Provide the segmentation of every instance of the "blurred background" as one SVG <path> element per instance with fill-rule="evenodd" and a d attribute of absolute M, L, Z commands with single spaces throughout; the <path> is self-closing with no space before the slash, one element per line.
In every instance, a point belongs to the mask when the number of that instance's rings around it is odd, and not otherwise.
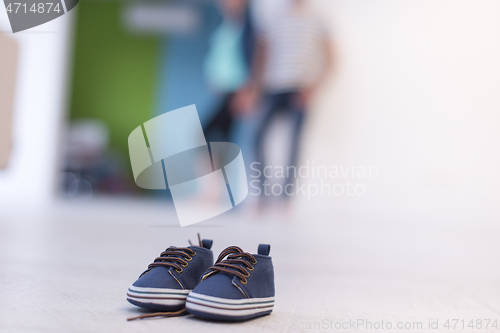
<path fill-rule="evenodd" d="M 206 0 L 116 1 L 81 0 L 71 12 L 40 26 L 12 34 L 6 12 L 0 9 L 0 267 L 0 331 L 132 331 L 179 326 L 179 330 L 223 331 L 253 326 L 260 331 L 291 331 L 291 320 L 309 321 L 363 319 L 393 321 L 464 319 L 496 318 L 500 315 L 499 255 L 500 215 L 500 4 L 498 0 Z M 271 316 L 236 326 L 220 325 L 184 318 L 128 323 L 124 319 L 138 312 L 125 302 L 125 291 L 149 261 L 168 245 L 182 246 L 199 231 L 204 238 L 214 239 L 214 255 L 233 244 L 253 253 L 259 243 L 271 244 L 277 291 L 276 309 Z M 181 228 L 168 190 L 144 190 L 135 185 L 128 153 L 128 135 L 138 126 L 156 116 L 195 103 L 207 141 L 231 141 L 241 146 L 250 186 L 248 198 L 231 211 L 198 224 Z M 316 282 L 306 289 L 303 283 L 313 276 Z M 289 169 L 299 171 L 298 177 L 283 174 Z M 268 181 L 268 195 L 255 193 L 266 189 L 262 180 Z M 289 197 L 280 193 L 289 186 Z"/>
<path fill-rule="evenodd" d="M 500 102 L 497 91 L 500 86 L 500 24 L 497 19 L 500 9 L 498 1 L 372 1 L 304 1 L 321 27 L 321 38 L 327 38 L 332 50 L 333 64 L 308 102 L 301 135 L 290 130 L 293 125 L 286 112 L 275 118 L 265 134 L 268 164 L 284 165 L 288 155 L 297 152 L 297 166 L 314 165 L 347 170 L 372 167 L 377 172 L 366 178 L 351 174 L 325 179 L 332 184 L 348 182 L 362 185 L 362 195 L 295 195 L 290 199 L 295 218 L 305 217 L 311 212 L 327 220 L 336 216 L 359 218 L 388 216 L 403 223 L 471 223 L 478 220 L 494 222 L 499 218 L 500 152 Z M 11 146 L 6 167 L 0 171 L 0 202 L 2 211 L 18 211 L 26 208 L 43 211 L 70 200 L 84 204 L 109 200 L 170 204 L 168 191 L 141 190 L 134 183 L 128 155 L 127 137 L 134 128 L 157 115 L 195 103 L 206 132 L 229 94 L 211 84 L 210 71 L 217 67 L 217 52 L 225 54 L 219 38 L 231 40 L 231 32 L 220 30 L 228 15 L 220 2 L 198 0 L 182 1 L 101 1 L 83 0 L 75 11 L 39 27 L 16 34 L 11 34 L 6 14 L 0 12 L 0 30 L 4 38 L 16 42 L 18 50 L 12 117 L 5 125 L 12 126 Z M 242 146 L 248 175 L 256 175 L 249 165 L 256 160 L 255 140 L 265 123 L 266 95 L 263 91 L 261 101 L 245 109 L 251 109 L 232 117 L 229 131 L 222 125 L 217 134 Z M 251 21 L 255 46 L 260 38 L 281 42 L 279 32 L 268 23 L 278 21 L 293 5 L 293 0 L 253 0 L 240 20 L 240 34 Z M 251 80 L 255 59 L 244 65 L 247 79 Z M 302 177 L 301 184 L 320 183 L 317 177 Z M 299 137 L 299 144 L 289 149 L 294 137 Z M 230 94 L 245 86 L 242 82 Z M 257 197 L 250 195 L 247 206 Z"/>

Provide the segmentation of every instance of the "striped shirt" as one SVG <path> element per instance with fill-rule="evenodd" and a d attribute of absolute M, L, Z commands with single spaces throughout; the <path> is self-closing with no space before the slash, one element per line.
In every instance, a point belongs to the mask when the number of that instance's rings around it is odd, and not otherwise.
<path fill-rule="evenodd" d="M 266 56 L 267 60 L 264 75 L 264 84 L 268 91 L 273 92 L 291 91 L 309 86 L 315 82 L 321 74 L 325 59 L 324 40 L 326 37 L 326 30 L 320 21 L 315 16 L 304 14 L 298 14 L 288 11 L 274 18 L 267 24 L 261 27 L 259 32 L 260 38 L 265 41 L 267 52 Z"/>

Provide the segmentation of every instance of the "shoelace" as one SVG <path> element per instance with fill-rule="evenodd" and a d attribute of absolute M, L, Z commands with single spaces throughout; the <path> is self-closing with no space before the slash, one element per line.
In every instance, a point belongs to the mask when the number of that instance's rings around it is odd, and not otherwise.
<path fill-rule="evenodd" d="M 132 320 L 149 318 L 158 317 L 172 317 L 183 316 L 189 314 L 185 308 L 182 309 L 174 312 L 161 312 L 145 314 L 139 316 L 128 318 L 127 317 L 127 321 L 132 321 Z"/>
<path fill-rule="evenodd" d="M 177 273 L 182 273 L 183 269 L 188 266 L 188 262 L 192 261 L 192 257 L 196 255 L 195 251 L 191 249 L 183 247 L 169 247 L 163 252 L 154 260 L 155 261 L 148 266 L 148 270 L 144 272 L 141 276 L 149 272 L 152 268 L 160 266 L 167 267 L 174 267 Z M 179 257 L 172 257 L 174 256 L 181 256 Z"/>
<path fill-rule="evenodd" d="M 237 276 L 242 284 L 247 284 L 247 279 L 250 275 L 249 271 L 253 271 L 254 269 L 253 265 L 257 264 L 257 261 L 253 255 L 247 252 L 244 252 L 240 247 L 234 246 L 230 246 L 223 251 L 219 256 L 215 264 L 211 267 L 209 269 L 206 274 L 202 277 L 202 281 L 212 275 L 216 273 L 221 272 L 228 274 Z M 227 256 L 227 259 L 223 259 Z"/>
<path fill-rule="evenodd" d="M 169 247 L 156 258 L 152 264 L 148 265 L 148 269 L 140 276 L 142 276 L 147 273 L 152 269 L 159 266 L 168 267 L 173 267 L 177 273 L 183 273 L 183 267 L 187 267 L 189 262 L 197 253 L 193 250 L 188 248 L 182 247 Z M 132 320 L 156 317 L 173 317 L 186 315 L 188 314 L 187 310 L 184 308 L 178 311 L 168 312 L 158 312 L 140 315 L 135 317 L 128 318 L 127 321 L 132 321 Z M 202 247 L 202 242 L 199 232 L 198 234 L 199 246 Z M 192 246 L 190 239 L 188 243 Z M 183 258 L 181 258 L 171 256 L 179 256 Z"/>

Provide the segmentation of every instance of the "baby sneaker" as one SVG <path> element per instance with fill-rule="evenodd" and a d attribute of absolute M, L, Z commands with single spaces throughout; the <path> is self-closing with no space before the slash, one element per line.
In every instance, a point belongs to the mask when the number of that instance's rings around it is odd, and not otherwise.
<path fill-rule="evenodd" d="M 169 247 L 156 258 L 140 276 L 129 288 L 127 294 L 127 300 L 132 304 L 144 308 L 156 311 L 169 311 L 166 312 L 147 314 L 132 318 L 129 318 L 129 320 L 158 316 L 175 316 L 187 314 L 185 310 L 185 302 L 189 293 L 198 283 L 202 275 L 213 263 L 213 254 L 211 250 L 212 240 L 203 239 L 203 241 L 198 234 L 199 246 L 177 247 Z"/>
<path fill-rule="evenodd" d="M 214 266 L 210 267 L 203 276 L 201 281 L 189 294 L 186 301 L 186 308 L 189 313 L 202 318 L 227 321 L 240 321 L 272 313 L 274 305 L 275 292 L 274 285 L 274 274 L 272 259 L 269 255 L 271 245 L 261 244 L 258 248 L 258 254 L 251 254 L 236 246 L 227 247 L 219 256 Z"/>

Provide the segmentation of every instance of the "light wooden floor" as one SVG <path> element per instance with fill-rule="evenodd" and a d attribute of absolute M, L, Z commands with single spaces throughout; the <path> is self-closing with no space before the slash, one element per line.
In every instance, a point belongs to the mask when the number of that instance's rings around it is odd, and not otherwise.
<path fill-rule="evenodd" d="M 500 326 L 500 240 L 497 226 L 476 225 L 432 228 L 432 224 L 410 226 L 392 221 L 390 217 L 355 221 L 331 217 L 312 216 L 305 218 L 296 216 L 287 222 L 277 222 L 272 215 L 253 222 L 250 214 L 230 213 L 190 228 L 181 228 L 173 224 L 174 211 L 154 206 L 117 203 L 106 204 L 66 205 L 42 216 L 34 216 L 26 212 L 16 215 L 0 215 L 0 332 L 175 332 L 270 331 L 308 331 L 309 324 L 348 325 L 349 321 L 368 320 L 372 325 L 422 322 L 422 329 L 413 329 L 414 332 L 427 330 L 429 323 L 439 320 L 439 332 L 494 332 L 499 330 L 467 328 L 471 319 L 497 319 Z M 196 232 L 214 240 L 215 256 L 226 246 L 238 245 L 254 253 L 258 243 L 270 243 L 276 274 L 276 307 L 271 316 L 236 324 L 206 322 L 189 316 L 185 317 L 127 322 L 126 318 L 142 312 L 125 300 L 126 290 L 157 254 L 170 245 L 185 246 L 188 238 L 196 239 Z M 465 320 L 465 328 L 456 330 L 443 328 L 447 318 Z M 343 331 L 374 331 L 363 326 L 351 327 Z"/>

